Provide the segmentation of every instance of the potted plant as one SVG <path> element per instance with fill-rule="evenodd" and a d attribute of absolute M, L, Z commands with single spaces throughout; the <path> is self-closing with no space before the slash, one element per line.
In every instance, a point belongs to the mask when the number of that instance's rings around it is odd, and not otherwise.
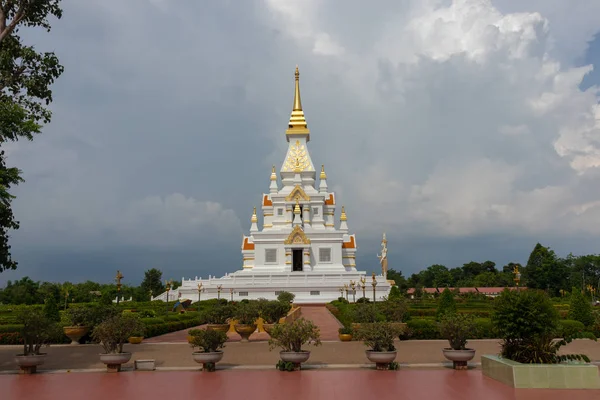
<path fill-rule="evenodd" d="M 401 328 L 391 323 L 382 322 L 376 323 L 364 323 L 355 331 L 355 335 L 358 340 L 362 340 L 370 349 L 366 351 L 366 355 L 369 360 L 376 363 L 377 370 L 388 370 L 392 366 L 397 367 L 397 364 L 394 363 L 397 353 L 394 343 L 394 339 L 398 337 L 402 332 Z"/>
<path fill-rule="evenodd" d="M 226 346 L 224 345 L 228 338 L 225 332 L 214 330 L 193 329 L 188 332 L 190 337 L 191 337 L 190 344 L 193 348 L 199 348 L 199 350 L 192 353 L 194 361 L 203 364 L 203 371 L 207 371 L 211 372 L 215 370 L 215 364 L 223 358 L 223 352 L 221 349 Z"/>
<path fill-rule="evenodd" d="M 15 356 L 15 360 L 22 373 L 28 374 L 35 373 L 38 366 L 43 364 L 47 355 L 40 352 L 41 346 L 49 344 L 51 338 L 56 337 L 58 325 L 54 323 L 42 313 L 38 311 L 29 311 L 19 316 L 19 323 L 24 325 L 21 332 L 23 340 L 23 353 Z M 60 329 L 57 333 L 60 334 Z"/>
<path fill-rule="evenodd" d="M 139 344 L 143 341 L 144 337 L 144 326 L 142 322 L 142 329 L 137 329 L 139 330 L 134 331 L 128 339 L 129 344 Z"/>
<path fill-rule="evenodd" d="M 95 327 L 92 333 L 92 338 L 101 344 L 105 352 L 100 354 L 100 359 L 107 367 L 107 372 L 120 372 L 122 364 L 127 363 L 131 357 L 131 352 L 123 352 L 123 345 L 134 332 L 138 332 L 144 329 L 143 323 L 138 318 L 128 315 L 119 314 L 110 317 Z"/>
<path fill-rule="evenodd" d="M 341 341 L 345 342 L 347 341 L 351 341 L 353 337 L 353 331 L 352 327 L 345 326 L 343 327 L 338 329 L 338 336 L 340 340 Z"/>
<path fill-rule="evenodd" d="M 234 318 L 236 322 L 234 326 L 235 331 L 241 336 L 241 342 L 248 342 L 251 335 L 257 329 L 256 321 L 259 315 L 259 311 L 256 303 L 250 302 L 239 303 L 234 313 Z"/>
<path fill-rule="evenodd" d="M 206 315 L 207 325 L 207 330 L 217 330 L 226 333 L 229 329 L 230 326 L 229 321 L 233 314 L 233 309 L 232 305 L 228 304 L 221 304 L 219 303 L 213 307 L 208 311 Z"/>
<path fill-rule="evenodd" d="M 68 325 L 63 327 L 63 330 L 66 336 L 71 340 L 71 344 L 75 345 L 79 344 L 80 339 L 88 333 L 90 329 L 89 324 L 90 312 L 86 308 L 80 307 L 73 307 L 75 308 L 70 308 L 66 311 L 65 315 Z"/>
<path fill-rule="evenodd" d="M 271 337 L 269 340 L 269 349 L 272 350 L 277 347 L 281 347 L 280 356 L 281 361 L 277 363 L 277 368 L 281 370 L 300 370 L 302 363 L 307 361 L 310 356 L 310 352 L 302 349 L 304 345 L 312 344 L 318 347 L 321 343 L 320 338 L 320 331 L 312 322 L 303 318 L 300 318 L 293 322 L 288 324 L 276 324 L 271 332 Z"/>
<path fill-rule="evenodd" d="M 275 300 L 276 301 L 268 301 L 261 304 L 260 316 L 263 320 L 263 329 L 270 335 L 273 328 L 281 319 L 286 316 L 289 311 L 291 307 L 290 303 L 283 302 Z"/>
<path fill-rule="evenodd" d="M 448 313 L 442 316 L 439 324 L 440 332 L 444 338 L 448 340 L 450 347 L 442 349 L 444 356 L 449 360 L 453 362 L 454 369 L 459 370 L 467 370 L 467 362 L 473 359 L 475 355 L 475 349 L 470 349 L 466 347 L 468 335 L 473 335 L 476 330 L 476 325 L 473 316 L 466 314 Z"/>

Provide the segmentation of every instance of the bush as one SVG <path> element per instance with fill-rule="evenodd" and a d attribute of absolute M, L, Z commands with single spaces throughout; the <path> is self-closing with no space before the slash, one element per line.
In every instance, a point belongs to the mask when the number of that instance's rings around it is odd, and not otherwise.
<path fill-rule="evenodd" d="M 505 358 L 522 363 L 557 363 L 569 360 L 579 360 L 590 361 L 585 355 L 558 355 L 559 348 L 569 342 L 571 338 L 555 341 L 553 340 L 559 329 L 559 315 L 548 296 L 543 292 L 530 289 L 518 292 L 506 290 L 496 298 L 492 318 L 492 323 L 502 339 L 501 355 Z"/>
<path fill-rule="evenodd" d="M 438 320 L 442 318 L 443 315 L 448 314 L 456 313 L 457 309 L 455 300 L 454 299 L 454 294 L 447 288 L 445 288 L 440 296 L 438 301 L 438 305 L 436 313 L 436 317 Z"/>
<path fill-rule="evenodd" d="M 384 316 L 378 313 L 378 306 L 374 303 L 362 303 L 354 305 L 354 311 L 352 316 L 353 321 L 357 323 L 372 323 L 385 320 Z"/>
<path fill-rule="evenodd" d="M 338 329 L 339 334 L 348 334 L 352 335 L 353 333 L 353 329 L 351 327 L 345 326 L 343 327 Z"/>
<path fill-rule="evenodd" d="M 594 317 L 591 303 L 584 295 L 579 289 L 573 288 L 572 290 L 570 302 L 570 307 L 568 315 L 569 319 L 578 321 L 582 323 L 586 327 L 594 325 Z"/>
<path fill-rule="evenodd" d="M 135 333 L 144 330 L 144 326 L 140 319 L 134 316 L 121 314 L 113 315 L 95 327 L 92 333 L 92 337 L 95 341 L 100 342 L 106 353 L 123 353 L 123 344 Z"/>
<path fill-rule="evenodd" d="M 379 309 L 385 318 L 386 321 L 391 322 L 400 322 L 404 321 L 407 316 L 408 318 L 407 310 L 408 312 L 408 304 L 401 298 L 391 298 L 386 301 L 378 303 Z M 374 322 L 373 320 L 368 322 Z"/>
<path fill-rule="evenodd" d="M 399 337 L 403 329 L 394 324 L 386 322 L 380 322 L 378 323 L 370 323 L 362 324 L 355 332 L 355 338 L 364 342 L 365 345 L 369 347 L 371 351 L 379 352 L 384 351 L 395 351 L 394 340 L 395 338 Z"/>
<path fill-rule="evenodd" d="M 358 303 L 369 303 L 370 301 L 370 299 L 366 297 L 362 297 L 360 298 L 355 302 Z M 348 303 L 345 299 L 341 298 L 339 298 L 344 300 L 344 302 Z"/>
<path fill-rule="evenodd" d="M 52 338 L 56 333 L 59 328 L 57 323 L 47 318 L 43 312 L 33 311 L 24 313 L 18 318 L 22 325 L 21 335 L 24 347 L 23 355 L 39 355 L 41 347 L 45 345 L 49 345 Z"/>
<path fill-rule="evenodd" d="M 285 303 L 277 300 L 275 301 L 267 301 L 260 304 L 259 309 L 260 307 L 259 314 L 261 318 L 263 318 L 264 322 L 268 324 L 272 324 L 279 323 L 279 320 L 287 315 L 291 307 L 290 303 Z"/>
<path fill-rule="evenodd" d="M 60 322 L 60 314 L 57 302 L 54 296 L 47 296 L 45 300 L 43 311 L 45 316 L 52 322 Z"/>
<path fill-rule="evenodd" d="M 557 332 L 557 336 L 564 338 L 579 338 L 582 333 L 584 332 L 585 328 L 584 324 L 578 321 L 574 320 L 559 320 L 559 328 Z"/>
<path fill-rule="evenodd" d="M 312 322 L 303 318 L 299 318 L 290 324 L 276 324 L 271 332 L 271 337 L 269 340 L 269 349 L 271 350 L 279 346 L 285 352 L 302 352 L 302 345 L 311 344 L 317 346 L 321 345 L 319 328 L 315 326 Z"/>
<path fill-rule="evenodd" d="M 277 298 L 277 300 L 285 303 L 291 303 L 294 301 L 295 297 L 295 295 L 289 292 L 285 291 L 281 291 Z"/>
<path fill-rule="evenodd" d="M 221 331 L 211 330 L 197 329 L 193 329 L 188 332 L 191 337 L 190 345 L 194 348 L 199 348 L 201 352 L 214 352 L 218 351 L 224 347 L 226 342 L 228 338 L 226 333 Z"/>
<path fill-rule="evenodd" d="M 207 311 L 206 314 L 207 323 L 212 324 L 226 324 L 233 315 L 234 310 L 234 306 L 229 304 L 216 305 Z"/>
<path fill-rule="evenodd" d="M 466 350 L 467 339 L 476 335 L 476 325 L 473 316 L 464 314 L 447 313 L 443 315 L 439 327 L 440 333 L 444 338 L 448 340 L 450 347 L 454 350 Z"/>
<path fill-rule="evenodd" d="M 408 339 L 418 339 L 423 340 L 440 339 L 442 338 L 437 325 L 435 321 L 431 320 L 421 319 L 412 319 L 407 322 L 407 332 L 403 334 L 403 338 Z"/>
<path fill-rule="evenodd" d="M 397 286 L 396 287 L 395 285 L 391 287 L 388 297 L 388 299 L 399 299 L 403 298 L 402 294 L 400 290 Z"/>
<path fill-rule="evenodd" d="M 247 303 L 242 303 L 238 304 L 234 312 L 233 318 L 237 321 L 237 324 L 246 325 L 251 325 L 255 324 L 257 319 L 259 316 L 259 311 L 258 306 L 256 302 L 249 302 Z"/>

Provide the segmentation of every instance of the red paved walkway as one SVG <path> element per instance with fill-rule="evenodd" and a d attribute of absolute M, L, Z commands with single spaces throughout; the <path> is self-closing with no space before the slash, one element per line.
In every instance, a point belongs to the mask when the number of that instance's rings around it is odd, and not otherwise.
<path fill-rule="evenodd" d="M 302 317 L 312 321 L 312 322 L 319 327 L 321 335 L 321 340 L 328 341 L 339 341 L 338 330 L 342 326 L 339 322 L 327 309 L 324 305 L 312 305 L 308 306 L 302 305 L 301 310 Z"/>
<path fill-rule="evenodd" d="M 562 390 L 514 389 L 483 376 L 480 371 L 458 371 L 448 370 L 434 371 L 412 370 L 390 371 L 305 371 L 290 373 L 273 370 L 263 371 L 238 370 L 209 373 L 188 371 L 182 372 L 123 372 L 118 374 L 100 373 L 86 373 L 22 375 L 0 375 L 1 399 L 6 400 L 79 400 L 132 399 L 155 400 L 175 399 L 270 400 L 318 399 L 337 400 L 369 399 L 386 400 L 467 400 L 471 399 L 500 400 L 512 399 L 525 400 L 591 400 L 600 399 L 600 390 Z"/>

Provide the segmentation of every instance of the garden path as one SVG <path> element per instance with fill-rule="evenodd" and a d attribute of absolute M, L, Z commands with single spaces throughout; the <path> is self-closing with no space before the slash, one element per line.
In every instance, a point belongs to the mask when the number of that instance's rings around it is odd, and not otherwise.
<path fill-rule="evenodd" d="M 303 318 L 310 320 L 320 329 L 321 339 L 323 341 L 339 341 L 338 334 L 338 329 L 343 326 L 339 322 L 324 305 L 301 305 L 301 314 Z"/>

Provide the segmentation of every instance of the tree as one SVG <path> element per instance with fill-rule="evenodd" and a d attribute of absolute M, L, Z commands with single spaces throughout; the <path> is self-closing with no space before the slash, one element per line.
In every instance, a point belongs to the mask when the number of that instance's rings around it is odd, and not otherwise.
<path fill-rule="evenodd" d="M 457 308 L 456 307 L 456 303 L 454 299 L 454 294 L 446 287 L 442 292 L 442 293 L 438 301 L 438 306 L 436 314 L 438 321 L 443 315 L 456 313 Z"/>
<path fill-rule="evenodd" d="M 397 271 L 393 269 L 389 269 L 387 272 L 387 277 L 389 280 L 393 280 L 400 291 L 405 292 L 408 288 L 408 284 L 406 279 L 403 275 L 401 271 Z"/>
<path fill-rule="evenodd" d="M 568 269 L 565 263 L 560 260 L 552 250 L 537 243 L 530 255 L 526 266 L 523 272 L 523 277 L 528 288 L 547 290 L 551 296 L 557 296 L 560 289 L 566 289 L 568 277 Z"/>
<path fill-rule="evenodd" d="M 144 278 L 140 286 L 141 289 L 147 297 L 151 291 L 153 296 L 157 296 L 165 291 L 165 287 L 163 285 L 161 281 L 162 277 L 162 271 L 154 268 L 147 270 L 144 274 Z"/>
<path fill-rule="evenodd" d="M 595 319 L 590 301 L 586 298 L 580 289 L 573 287 L 571 293 L 570 300 L 569 319 L 581 322 L 587 327 L 591 326 L 594 323 Z"/>
<path fill-rule="evenodd" d="M 55 54 L 51 52 L 41 53 L 36 52 L 33 46 L 26 46 L 18 34 L 19 27 L 41 27 L 49 31 L 51 27 L 49 21 L 50 16 L 61 18 L 62 10 L 59 6 L 60 0 L 0 0 L 0 144 L 22 138 L 32 139 L 34 135 L 41 132 L 42 125 L 50 122 L 51 112 L 47 107 L 52 101 L 51 85 L 64 71 Z M 6 166 L 4 152 L 0 150 L 0 271 L 17 268 L 17 262 L 12 259 L 8 231 L 18 229 L 19 225 L 12 212 L 11 203 L 14 198 L 9 191 L 11 187 L 23 181 L 17 168 Z"/>

